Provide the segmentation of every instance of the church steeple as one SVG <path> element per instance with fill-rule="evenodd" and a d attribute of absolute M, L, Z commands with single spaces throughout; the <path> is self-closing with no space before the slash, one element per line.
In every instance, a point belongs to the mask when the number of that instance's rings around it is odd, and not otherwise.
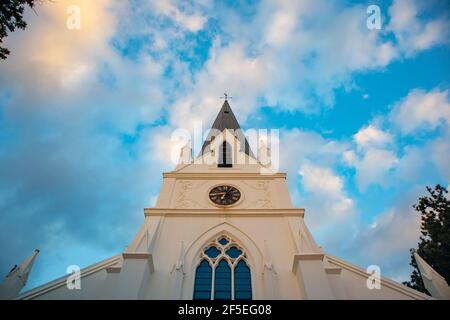
<path fill-rule="evenodd" d="M 203 154 L 209 150 L 209 146 L 211 142 L 217 134 L 222 132 L 226 129 L 234 131 L 234 134 L 241 143 L 241 150 L 251 157 L 255 158 L 251 150 L 248 142 L 244 134 L 241 129 L 239 124 L 232 110 L 228 101 L 227 96 L 225 96 L 225 100 L 214 122 L 206 139 L 203 144 L 201 154 Z"/>

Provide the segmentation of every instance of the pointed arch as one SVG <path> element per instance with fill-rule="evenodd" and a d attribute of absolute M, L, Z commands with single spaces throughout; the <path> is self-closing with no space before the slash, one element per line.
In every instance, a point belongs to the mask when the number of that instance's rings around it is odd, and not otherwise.
<path fill-rule="evenodd" d="M 193 299 L 208 299 L 220 300 L 245 299 L 249 300 L 252 299 L 251 273 L 251 269 L 247 261 L 247 252 L 235 240 L 224 235 L 219 235 L 210 243 L 205 245 L 199 257 L 200 263 L 196 266 Z"/>
<path fill-rule="evenodd" d="M 193 241 L 189 244 L 185 252 L 185 261 L 189 261 L 188 256 L 192 255 L 192 251 L 195 251 L 194 255 L 200 252 L 202 246 L 209 242 L 220 234 L 228 235 L 244 246 L 248 253 L 253 259 L 255 263 L 259 262 L 263 264 L 262 260 L 263 252 L 252 238 L 246 233 L 242 230 L 236 226 L 226 221 L 212 226 L 206 230 L 201 234 Z"/>
<path fill-rule="evenodd" d="M 262 252 L 253 239 L 247 234 L 235 226 L 227 222 L 223 222 L 209 228 L 196 238 L 187 248 L 185 252 L 186 274 L 184 281 L 182 297 L 186 299 L 192 299 L 195 286 L 195 281 L 196 269 L 202 259 L 207 259 L 211 263 L 217 264 L 225 255 L 231 269 L 231 278 L 234 284 L 234 269 L 240 261 L 244 261 L 251 272 L 249 274 L 245 283 L 250 285 L 251 292 L 246 292 L 239 295 L 245 297 L 241 299 L 260 299 L 263 291 L 262 285 L 263 263 L 263 256 Z M 209 258 L 205 252 L 215 245 L 220 250 L 222 237 L 228 239 L 229 243 L 225 244 L 222 249 L 221 254 L 217 256 L 214 249 L 208 251 L 213 258 Z M 238 251 L 230 251 L 231 257 L 224 253 L 233 247 L 237 248 L 232 250 L 240 250 L 244 253 L 237 257 Z M 232 284 L 231 294 L 233 298 L 236 292 Z M 213 282 L 212 286 L 214 286 L 215 271 L 213 266 Z M 214 297 L 213 291 L 211 297 Z"/>

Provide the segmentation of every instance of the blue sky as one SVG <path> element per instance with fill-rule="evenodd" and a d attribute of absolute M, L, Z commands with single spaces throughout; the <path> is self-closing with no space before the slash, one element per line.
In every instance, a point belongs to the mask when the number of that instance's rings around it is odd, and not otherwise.
<path fill-rule="evenodd" d="M 13 54 L 0 64 L 0 274 L 4 274 L 38 247 L 41 251 L 28 284 L 28 289 L 62 275 L 68 265 L 77 264 L 83 267 L 121 252 L 131 240 L 143 220 L 143 208 L 153 205 L 158 194 L 163 172 L 174 168 L 167 160 L 173 148 L 169 135 L 177 128 L 191 129 L 198 120 L 208 129 L 221 105 L 220 96 L 227 92 L 232 95 L 231 105 L 243 128 L 280 128 L 281 166 L 288 174 L 288 184 L 295 205 L 306 208 L 306 221 L 319 243 L 327 251 L 363 267 L 373 264 L 380 265 L 382 274 L 398 281 L 406 280 L 410 272 L 408 250 L 417 244 L 419 233 L 419 220 L 412 207 L 427 185 L 450 184 L 449 23 L 449 8 L 445 1 L 306 1 L 105 1 L 74 0 L 43 4 L 36 9 L 39 15 L 27 10 L 28 29 L 10 34 L 5 43 Z M 382 20 L 381 30 L 369 30 L 366 25 L 368 4 L 380 5 Z M 67 7 L 73 3 L 80 8 L 81 29 L 67 29 Z"/>

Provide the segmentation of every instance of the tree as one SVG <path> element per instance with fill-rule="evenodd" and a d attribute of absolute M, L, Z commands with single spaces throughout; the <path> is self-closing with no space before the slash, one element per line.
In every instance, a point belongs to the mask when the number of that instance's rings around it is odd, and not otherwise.
<path fill-rule="evenodd" d="M 27 5 L 32 9 L 37 1 L 38 0 L 1 0 L 0 4 L 0 59 L 6 59 L 10 52 L 7 48 L 1 46 L 3 42 L 4 38 L 7 38 L 8 32 L 14 32 L 16 28 L 24 30 L 28 24 L 23 20 L 23 14 L 25 9 Z"/>
<path fill-rule="evenodd" d="M 429 196 L 424 196 L 419 198 L 418 204 L 412 207 L 421 214 L 421 234 L 417 249 L 410 249 L 411 255 L 411 260 L 410 264 L 413 268 L 410 281 L 404 282 L 404 284 L 419 291 L 429 294 L 425 287 L 415 260 L 413 254 L 415 251 L 434 269 L 445 278 L 448 284 L 450 279 L 450 202 L 446 195 L 448 193 L 447 189 L 437 184 L 434 189 L 426 186 Z"/>

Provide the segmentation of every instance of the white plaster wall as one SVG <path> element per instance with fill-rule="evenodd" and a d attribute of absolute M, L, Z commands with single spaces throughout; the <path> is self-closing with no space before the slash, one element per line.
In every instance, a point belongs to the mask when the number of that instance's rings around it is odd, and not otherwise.
<path fill-rule="evenodd" d="M 180 255 L 181 242 L 185 242 L 186 248 L 184 267 L 185 276 L 183 282 L 182 299 L 192 299 L 195 269 L 200 257 L 200 251 L 213 237 L 223 234 L 228 235 L 245 248 L 249 256 L 249 261 L 252 273 L 254 297 L 264 299 L 265 295 L 263 280 L 264 262 L 267 257 L 264 251 L 268 251 L 272 262 L 278 275 L 279 297 L 283 299 L 296 299 L 300 297 L 300 292 L 298 286 L 292 285 L 295 281 L 295 275 L 290 271 L 293 255 L 295 251 L 293 241 L 288 230 L 287 220 L 283 217 L 232 217 L 219 216 L 215 217 L 165 217 L 153 250 L 154 264 L 155 270 L 151 277 L 147 297 L 151 299 L 159 298 L 172 299 L 170 291 L 174 280 L 171 272 Z"/>

